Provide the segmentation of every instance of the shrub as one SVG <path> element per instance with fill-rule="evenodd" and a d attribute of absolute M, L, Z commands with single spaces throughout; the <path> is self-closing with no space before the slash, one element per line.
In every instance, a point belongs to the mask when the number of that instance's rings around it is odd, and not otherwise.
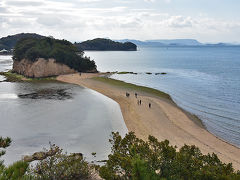
<path fill-rule="evenodd" d="M 169 145 L 169 141 L 167 140 L 160 142 L 151 135 L 146 142 L 138 138 L 131 132 L 123 138 L 117 133 L 112 133 L 112 138 L 110 141 L 112 145 L 112 153 L 108 157 L 106 164 L 101 167 L 99 171 L 101 177 L 108 180 L 135 179 L 174 179 L 178 180 L 184 179 L 188 180 L 192 179 L 199 180 L 203 179 L 216 180 L 240 179 L 240 173 L 234 171 L 231 164 L 222 163 L 218 158 L 216 154 L 211 154 L 203 155 L 197 146 L 192 146 L 184 145 L 178 152 L 176 147 Z"/>
<path fill-rule="evenodd" d="M 57 179 L 66 180 L 72 180 L 87 179 L 91 177 L 92 175 L 92 169 L 90 165 L 86 162 L 80 153 L 78 153 L 67 155 L 68 154 L 62 152 L 62 150 L 59 150 L 56 154 L 38 162 L 35 166 L 31 168 L 29 174 L 36 179 L 43 180 L 59 180 Z"/>

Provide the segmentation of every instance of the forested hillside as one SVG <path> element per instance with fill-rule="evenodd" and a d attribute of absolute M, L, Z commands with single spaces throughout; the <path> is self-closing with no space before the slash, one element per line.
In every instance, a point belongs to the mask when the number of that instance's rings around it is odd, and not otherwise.
<path fill-rule="evenodd" d="M 22 39 L 18 41 L 15 47 L 13 57 L 14 61 L 19 61 L 23 59 L 27 59 L 34 62 L 35 61 L 39 58 L 44 58 L 46 59 L 53 58 L 57 61 L 56 62 L 64 64 L 75 70 L 82 72 L 96 70 L 96 66 L 94 61 L 87 57 L 85 57 L 84 58 L 82 50 L 80 53 L 77 49 L 71 42 L 64 40 L 59 40 L 51 38 L 44 38 L 40 39 L 36 38 L 25 38 L 27 39 Z"/>
<path fill-rule="evenodd" d="M 45 37 L 38 34 L 32 33 L 20 33 L 22 34 L 10 35 L 9 36 L 0 38 L 0 50 L 3 49 L 9 50 L 13 49 L 16 44 L 18 40 L 26 38 L 33 38 L 38 39 L 43 38 Z"/>
<path fill-rule="evenodd" d="M 109 39 L 98 38 L 96 39 L 90 40 L 79 43 L 75 43 L 74 45 L 80 50 L 90 50 L 107 51 L 135 51 L 137 50 L 137 46 L 133 43 L 129 42 L 122 43 L 113 41 Z"/>

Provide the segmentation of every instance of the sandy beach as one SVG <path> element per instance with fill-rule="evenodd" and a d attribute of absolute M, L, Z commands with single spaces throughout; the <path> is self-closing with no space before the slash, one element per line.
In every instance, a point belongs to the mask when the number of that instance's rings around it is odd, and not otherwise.
<path fill-rule="evenodd" d="M 120 106 L 128 130 L 135 132 L 136 136 L 145 140 L 150 135 L 155 136 L 160 141 L 167 139 L 169 140 L 171 144 L 180 147 L 186 144 L 191 145 L 195 145 L 201 149 L 202 153 L 206 154 L 215 152 L 221 160 L 226 163 L 232 162 L 234 169 L 240 169 L 240 149 L 230 144 L 225 142 L 208 132 L 197 118 L 181 109 L 173 102 L 169 99 L 160 97 L 153 94 L 110 84 L 106 82 L 97 80 L 93 78 L 99 76 L 99 74 L 83 73 L 81 75 L 77 74 L 62 75 L 57 77 L 57 80 L 64 82 L 76 84 L 95 90 L 116 101 Z M 130 97 L 126 97 L 126 92 L 130 93 Z M 138 100 L 142 101 L 142 105 L 138 105 Z M 136 93 L 138 94 L 137 98 L 133 95 Z M 148 107 L 151 102 L 151 108 Z"/>

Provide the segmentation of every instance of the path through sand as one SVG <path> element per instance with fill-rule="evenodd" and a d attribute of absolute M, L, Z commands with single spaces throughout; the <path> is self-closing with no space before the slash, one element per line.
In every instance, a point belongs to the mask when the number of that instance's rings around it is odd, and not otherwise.
<path fill-rule="evenodd" d="M 56 78 L 57 80 L 69 83 L 77 84 L 97 91 L 109 97 L 119 103 L 128 130 L 135 132 L 137 137 L 145 139 L 150 135 L 157 137 L 159 141 L 168 139 L 172 145 L 177 145 L 179 148 L 185 144 L 198 146 L 204 154 L 213 152 L 217 154 L 222 161 L 227 163 L 232 162 L 235 169 L 240 169 L 240 149 L 221 140 L 216 137 L 203 128 L 198 121 L 192 116 L 190 116 L 169 100 L 154 96 L 150 94 L 127 89 L 105 83 L 97 80 L 91 79 L 93 77 L 99 76 L 99 74 L 82 73 L 81 76 L 78 74 L 62 75 Z M 128 99 L 125 95 L 126 91 L 130 93 L 130 97 Z M 137 100 L 141 100 L 143 105 L 138 105 Z M 136 91 L 138 94 L 138 99 L 133 95 Z M 151 103 L 152 107 L 148 107 L 149 103 Z"/>

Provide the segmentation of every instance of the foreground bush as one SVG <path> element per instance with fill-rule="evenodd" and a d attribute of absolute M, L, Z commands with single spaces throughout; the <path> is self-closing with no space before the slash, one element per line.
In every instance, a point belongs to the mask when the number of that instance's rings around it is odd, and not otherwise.
<path fill-rule="evenodd" d="M 13 164 L 7 167 L 4 166 L 3 161 L 2 159 L 0 162 L 0 180 L 11 180 L 24 179 L 26 177 L 25 174 L 28 168 L 29 164 L 26 162 L 20 161 L 16 162 Z M 0 157 L 4 155 L 6 151 L 2 149 L 5 149 L 10 146 L 11 142 L 11 139 L 9 138 L 4 138 L 0 137 Z"/>
<path fill-rule="evenodd" d="M 0 180 L 36 180 L 34 179 L 41 180 L 73 180 L 86 179 L 84 180 L 91 179 L 95 176 L 94 172 L 94 168 L 86 162 L 83 158 L 81 153 L 76 153 L 68 155 L 69 154 L 64 153 L 56 146 L 51 146 L 50 151 L 46 150 L 42 152 L 37 152 L 32 156 L 28 156 L 28 161 L 18 161 L 7 167 L 3 165 L 3 161 L 1 161 L 0 168 Z M 0 137 L 0 147 L 5 148 L 9 146 L 12 141 L 8 138 L 4 139 Z M 40 160 L 34 165 L 30 166 L 30 162 L 36 160 L 36 159 Z M 44 156 L 50 152 L 57 152 L 50 156 Z M 3 150 L 1 154 L 5 153 Z"/>
<path fill-rule="evenodd" d="M 236 173 L 232 167 L 232 164 L 223 164 L 218 158 L 216 154 L 203 155 L 197 147 L 185 145 L 177 151 L 175 147 L 169 145 L 169 141 L 167 140 L 160 142 L 152 136 L 149 137 L 147 142 L 137 138 L 133 133 L 129 133 L 123 138 L 117 133 L 112 133 L 112 138 L 110 141 L 112 145 L 112 153 L 108 157 L 106 164 L 100 168 L 100 176 L 105 179 L 110 180 L 132 179 L 133 180 L 153 180 L 157 179 L 184 180 L 192 179 L 199 180 L 220 180 L 240 179 L 240 172 Z"/>
<path fill-rule="evenodd" d="M 19 161 L 7 167 L 5 167 L 1 161 L 0 168 L 0 180 L 29 180 L 33 179 L 46 180 L 67 180 L 96 179 L 97 175 L 95 172 L 94 167 L 98 167 L 99 174 L 103 179 L 110 180 L 193 180 L 240 180 L 240 172 L 235 172 L 231 164 L 222 163 L 218 158 L 216 154 L 203 155 L 197 146 L 191 146 L 185 145 L 177 151 L 176 147 L 169 145 L 169 141 L 167 140 L 160 142 L 151 135 L 146 142 L 138 138 L 132 133 L 127 134 L 123 139 L 118 133 L 112 133 L 112 138 L 110 142 L 112 145 L 112 152 L 108 157 L 108 159 L 104 165 L 100 167 L 95 165 L 91 165 L 83 159 L 81 152 L 68 155 L 56 146 L 51 146 L 50 151 L 38 152 L 26 157 L 24 161 Z M 4 139 L 0 137 L 0 148 L 5 148 L 9 146 L 12 141 L 8 138 Z M 34 166 L 29 167 L 29 162 L 33 161 L 38 160 Z M 0 156 L 5 153 L 2 150 Z"/>
<path fill-rule="evenodd" d="M 53 156 L 48 157 L 45 159 L 38 162 L 37 165 L 32 168 L 31 167 L 30 173 L 34 179 L 45 180 L 71 180 L 88 179 L 92 177 L 92 169 L 89 164 L 85 161 L 80 153 L 68 155 L 66 153 L 62 153 L 62 149 Z"/>

